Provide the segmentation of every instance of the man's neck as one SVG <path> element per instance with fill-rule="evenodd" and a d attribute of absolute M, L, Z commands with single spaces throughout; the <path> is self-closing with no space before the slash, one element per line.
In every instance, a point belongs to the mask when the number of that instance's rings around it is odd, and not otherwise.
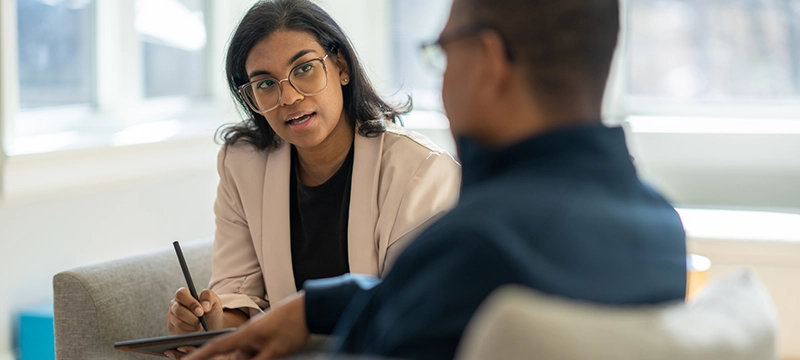
<path fill-rule="evenodd" d="M 474 140 L 483 146 L 498 148 L 509 146 L 520 142 L 526 139 L 552 131 L 564 128 L 600 123 L 600 108 L 590 101 L 578 98 L 570 102 L 570 106 L 557 109 L 545 109 L 539 106 L 522 92 L 517 92 L 515 96 L 506 97 L 502 103 L 492 107 L 496 110 L 487 113 L 487 117 L 491 116 L 485 123 L 484 127 L 479 131 L 477 136 L 473 136 Z"/>
<path fill-rule="evenodd" d="M 342 119 L 329 136 L 320 144 L 313 148 L 297 148 L 298 161 L 297 168 L 300 179 L 306 186 L 316 186 L 322 184 L 332 177 L 341 166 L 345 160 L 350 150 L 354 140 L 354 132 L 347 119 Z"/>

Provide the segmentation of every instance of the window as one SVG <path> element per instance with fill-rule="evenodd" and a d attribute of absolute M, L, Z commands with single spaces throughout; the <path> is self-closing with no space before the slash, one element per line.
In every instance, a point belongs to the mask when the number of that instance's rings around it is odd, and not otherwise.
<path fill-rule="evenodd" d="M 206 61 L 206 47 L 207 33 L 205 21 L 205 1 L 199 0 L 137 0 L 135 26 L 143 47 L 144 83 L 144 97 L 151 98 L 173 96 L 201 97 L 206 95 Z"/>
<path fill-rule="evenodd" d="M 250 0 L 0 0 L 0 136 L 0 202 L 68 191 L 74 189 L 125 182 L 135 178 L 212 168 L 217 146 L 213 141 L 213 133 L 222 124 L 241 120 L 227 92 L 222 70 L 226 43 L 244 11 L 252 4 Z"/>
<path fill-rule="evenodd" d="M 94 98 L 93 47 L 94 3 L 90 0 L 59 1 L 55 0 L 17 0 L 18 22 L 19 108 L 24 110 L 78 104 L 91 104 Z"/>
<path fill-rule="evenodd" d="M 627 36 L 624 64 L 624 105 L 637 113 L 659 113 L 662 107 L 684 107 L 687 113 L 701 107 L 716 107 L 718 115 L 734 115 L 719 106 L 756 106 L 760 104 L 791 103 L 800 101 L 800 2 L 785 0 L 628 0 L 627 5 Z"/>
<path fill-rule="evenodd" d="M 610 123 L 621 123 L 628 128 L 628 142 L 640 174 L 677 204 L 696 206 L 722 206 L 800 209 L 800 196 L 793 196 L 800 166 L 796 158 L 800 151 L 800 20 L 800 2 L 785 0 L 621 0 L 623 32 L 605 103 L 604 114 Z M 426 68 L 417 56 L 419 43 L 435 38 L 447 17 L 451 0 L 391 0 L 393 67 L 397 87 L 413 93 L 416 109 L 440 110 L 440 79 Z"/>
<path fill-rule="evenodd" d="M 221 72 L 208 69 L 221 69 L 223 35 L 212 33 L 209 16 L 214 8 L 226 15 L 242 4 L 205 0 L 15 0 L 6 5 L 16 17 L 13 46 L 5 45 L 17 58 L 13 66 L 6 66 L 7 76 L 16 80 L 10 92 L 0 92 L 11 106 L 4 109 L 5 153 L 11 156 L 79 148 L 161 141 L 199 131 L 210 133 L 222 123 L 233 119 L 223 117 L 227 100 L 220 96 L 224 91 L 212 91 L 211 83 Z M 231 17 L 215 19 L 226 39 L 235 20 Z M 160 131 L 131 131 L 151 123 L 157 124 L 146 128 Z"/>
<path fill-rule="evenodd" d="M 392 28 L 393 63 L 396 87 L 412 93 L 416 110 L 441 110 L 440 90 L 441 86 L 441 76 L 427 67 L 420 54 L 419 45 L 436 39 L 444 26 L 448 17 L 452 0 L 391 0 Z"/>
<path fill-rule="evenodd" d="M 618 65 L 607 111 L 630 126 L 629 144 L 642 177 L 663 191 L 669 199 L 682 206 L 786 209 L 800 209 L 800 197 L 794 195 L 800 163 L 796 162 L 800 147 L 800 4 L 795 0 L 626 0 L 624 4 L 624 33 Z"/>

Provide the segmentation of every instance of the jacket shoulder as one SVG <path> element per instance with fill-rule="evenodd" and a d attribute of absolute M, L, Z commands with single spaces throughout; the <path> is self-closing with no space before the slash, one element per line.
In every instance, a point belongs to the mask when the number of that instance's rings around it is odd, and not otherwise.
<path fill-rule="evenodd" d="M 269 156 L 269 150 L 260 150 L 253 145 L 243 141 L 238 141 L 233 144 L 223 144 L 220 149 L 218 155 L 218 165 L 230 168 L 237 168 L 240 166 L 247 166 L 252 164 L 254 160 L 260 160 L 263 162 Z"/>
<path fill-rule="evenodd" d="M 395 154 L 402 154 L 403 157 L 422 160 L 423 161 L 432 155 L 445 156 L 451 158 L 450 154 L 443 150 L 424 135 L 395 124 L 388 124 L 387 128 L 384 134 L 384 156 Z"/>

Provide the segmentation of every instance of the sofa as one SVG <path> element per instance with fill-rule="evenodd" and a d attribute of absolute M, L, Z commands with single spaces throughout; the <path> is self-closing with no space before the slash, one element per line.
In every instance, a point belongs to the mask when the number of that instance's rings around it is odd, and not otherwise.
<path fill-rule="evenodd" d="M 56 356 L 58 360 L 125 359 L 152 359 L 153 357 L 113 349 L 113 344 L 119 341 L 168 335 L 166 317 L 170 301 L 178 288 L 187 286 L 174 250 L 171 246 L 162 250 L 93 265 L 83 266 L 56 274 L 53 279 L 54 301 L 54 322 L 56 345 Z M 207 287 L 211 274 L 211 239 L 182 243 L 182 250 L 196 286 L 201 289 Z"/>
<path fill-rule="evenodd" d="M 510 359 L 589 360 L 776 360 L 777 314 L 770 294 L 752 271 L 741 269 L 714 279 L 687 303 L 681 302 L 660 305 L 623 307 L 593 304 L 551 296 L 531 289 L 514 286 L 498 289 L 482 304 L 466 330 L 457 356 L 457 360 Z"/>

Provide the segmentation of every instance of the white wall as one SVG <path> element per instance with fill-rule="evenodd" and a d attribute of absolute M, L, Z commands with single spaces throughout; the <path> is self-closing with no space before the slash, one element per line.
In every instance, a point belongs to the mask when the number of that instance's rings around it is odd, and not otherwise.
<path fill-rule="evenodd" d="M 190 173 L 172 174 L 96 189 L 89 189 L 31 201 L 19 201 L 13 204 L 0 204 L 0 359 L 10 351 L 15 312 L 27 306 L 52 300 L 52 277 L 55 273 L 74 267 L 170 246 L 173 240 L 186 241 L 213 235 L 213 205 L 217 181 L 215 157 L 207 155 L 208 169 Z"/>
<path fill-rule="evenodd" d="M 358 56 L 366 70 L 369 78 L 378 90 L 386 94 L 390 94 L 397 90 L 392 88 L 391 67 L 391 52 L 390 29 L 390 16 L 389 12 L 390 4 L 388 0 L 313 0 L 327 11 L 343 29 L 353 43 Z"/>

